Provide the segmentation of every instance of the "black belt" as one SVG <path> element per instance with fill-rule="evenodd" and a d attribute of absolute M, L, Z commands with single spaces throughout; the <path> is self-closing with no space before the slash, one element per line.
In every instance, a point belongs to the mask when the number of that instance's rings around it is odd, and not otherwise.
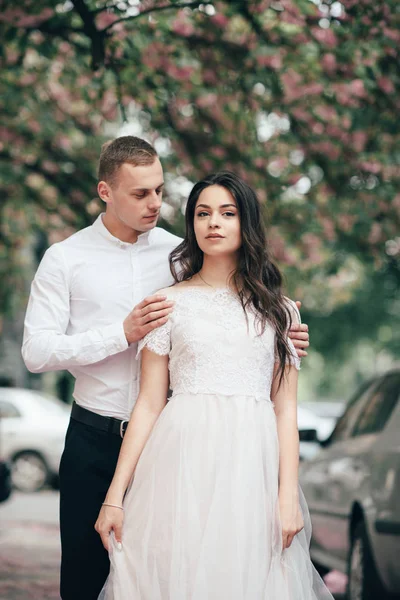
<path fill-rule="evenodd" d="M 103 431 L 118 435 L 123 439 L 129 420 L 122 420 L 111 417 L 100 415 L 84 408 L 73 402 L 71 413 L 71 418 L 77 421 Z"/>

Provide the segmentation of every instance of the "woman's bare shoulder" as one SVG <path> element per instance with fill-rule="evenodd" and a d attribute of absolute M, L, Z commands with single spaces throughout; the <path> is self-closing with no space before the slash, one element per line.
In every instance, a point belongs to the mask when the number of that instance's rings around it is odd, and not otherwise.
<path fill-rule="evenodd" d="M 172 286 L 158 290 L 156 293 L 160 295 L 164 295 L 169 297 L 175 295 L 186 288 L 193 287 L 193 284 L 189 281 L 184 281 L 172 285 Z"/>

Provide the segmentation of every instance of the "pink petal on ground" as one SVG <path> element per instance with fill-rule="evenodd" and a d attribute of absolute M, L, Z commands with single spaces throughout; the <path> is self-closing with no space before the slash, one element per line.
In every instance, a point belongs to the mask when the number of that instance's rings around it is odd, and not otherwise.
<path fill-rule="evenodd" d="M 347 575 L 335 570 L 330 572 L 324 577 L 324 581 L 328 588 L 331 593 L 341 594 L 345 593 L 347 581 Z"/>

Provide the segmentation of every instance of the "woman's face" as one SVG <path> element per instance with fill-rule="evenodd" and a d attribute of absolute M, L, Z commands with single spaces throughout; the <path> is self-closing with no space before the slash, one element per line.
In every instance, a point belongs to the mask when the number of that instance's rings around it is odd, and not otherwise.
<path fill-rule="evenodd" d="M 194 216 L 194 230 L 197 243 L 205 255 L 228 255 L 237 253 L 241 245 L 241 231 L 239 214 L 235 199 L 228 190 L 221 186 L 217 185 L 213 185 L 204 189 L 199 196 L 196 204 Z"/>

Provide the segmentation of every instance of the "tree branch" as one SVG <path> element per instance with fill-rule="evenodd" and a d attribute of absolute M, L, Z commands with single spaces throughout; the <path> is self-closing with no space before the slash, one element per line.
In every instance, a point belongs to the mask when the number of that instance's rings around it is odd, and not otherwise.
<path fill-rule="evenodd" d="M 72 0 L 72 2 L 83 23 L 83 32 L 88 36 L 91 41 L 91 47 L 92 67 L 95 71 L 100 65 L 104 64 L 105 58 L 105 41 L 106 35 L 105 30 L 98 30 L 95 23 L 95 14 L 89 10 L 84 0 Z"/>
<path fill-rule="evenodd" d="M 115 21 L 109 25 L 104 29 L 100 32 L 104 33 L 118 24 L 124 22 L 135 20 L 147 14 L 149 14 L 170 9 L 191 8 L 195 9 L 199 7 L 204 2 L 198 1 L 191 2 L 184 2 L 184 3 L 151 8 L 143 11 L 135 15 L 128 17 L 124 17 Z"/>

